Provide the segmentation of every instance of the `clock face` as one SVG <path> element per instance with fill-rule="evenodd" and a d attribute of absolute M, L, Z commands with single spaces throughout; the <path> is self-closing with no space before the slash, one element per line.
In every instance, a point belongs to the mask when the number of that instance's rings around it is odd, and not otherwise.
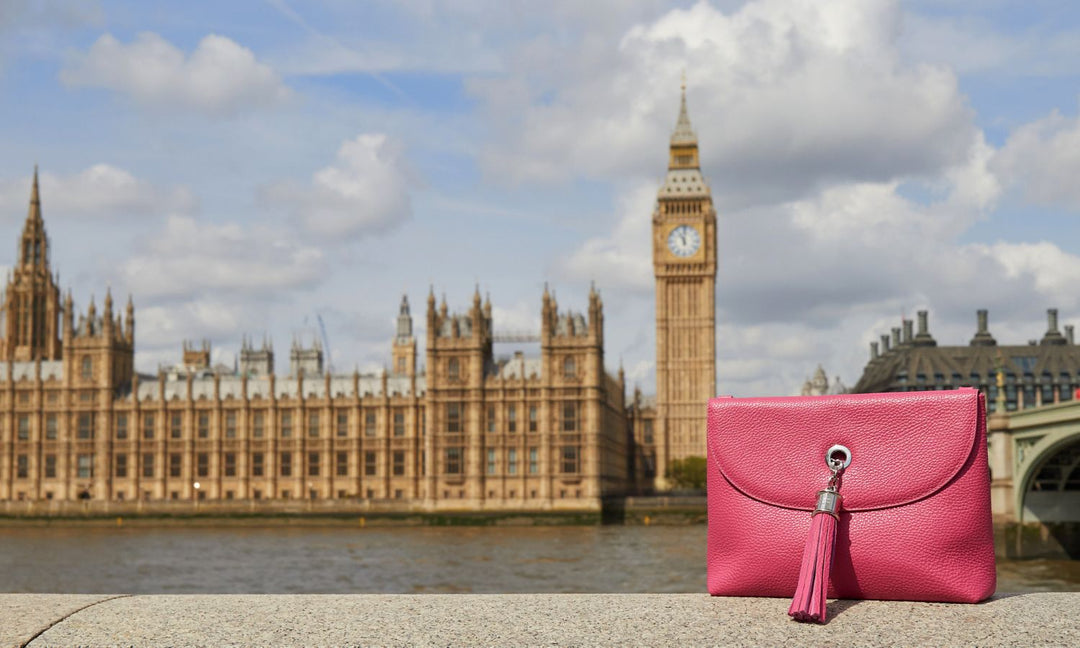
<path fill-rule="evenodd" d="M 669 235 L 667 241 L 668 246 L 672 253 L 679 257 L 689 257 L 694 255 L 700 247 L 701 239 L 697 230 L 690 226 L 686 225 L 680 225 L 672 230 Z"/>

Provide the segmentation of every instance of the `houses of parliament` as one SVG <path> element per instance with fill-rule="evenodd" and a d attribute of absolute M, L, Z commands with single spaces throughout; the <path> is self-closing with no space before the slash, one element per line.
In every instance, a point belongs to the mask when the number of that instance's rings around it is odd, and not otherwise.
<path fill-rule="evenodd" d="M 700 172 L 697 139 L 688 117 L 684 88 L 676 127 L 671 137 L 668 168 L 653 214 L 653 259 L 656 282 L 656 395 L 630 395 L 621 368 L 614 377 L 605 370 L 603 300 L 593 288 L 582 313 L 561 308 L 547 287 L 540 297 L 539 354 L 495 358 L 492 305 L 477 292 L 460 311 L 427 295 L 423 358 L 418 357 L 411 304 L 403 296 L 392 340 L 390 369 L 377 374 L 334 374 L 326 368 L 319 342 L 291 345 L 288 374 L 276 375 L 273 345 L 243 341 L 234 370 L 210 364 L 210 342 L 184 343 L 180 362 L 153 375 L 135 371 L 136 313 L 131 296 L 121 308 L 107 290 L 100 311 L 94 301 L 77 313 L 71 292 L 62 295 L 53 270 L 36 171 L 15 261 L 0 306 L 0 500 L 103 500 L 111 502 L 178 500 L 365 500 L 413 510 L 597 510 L 604 496 L 668 489 L 667 468 L 673 460 L 705 454 L 705 404 L 715 390 L 716 217 L 708 186 Z"/>

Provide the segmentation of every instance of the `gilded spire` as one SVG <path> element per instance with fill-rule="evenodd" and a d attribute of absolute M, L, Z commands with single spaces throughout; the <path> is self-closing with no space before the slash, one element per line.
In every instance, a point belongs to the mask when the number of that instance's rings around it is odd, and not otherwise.
<path fill-rule="evenodd" d="M 689 119 L 686 100 L 686 80 L 684 71 L 683 73 L 681 87 L 681 102 L 679 116 L 674 130 L 671 137 L 671 145 L 683 144 L 697 144 L 697 138 Z"/>

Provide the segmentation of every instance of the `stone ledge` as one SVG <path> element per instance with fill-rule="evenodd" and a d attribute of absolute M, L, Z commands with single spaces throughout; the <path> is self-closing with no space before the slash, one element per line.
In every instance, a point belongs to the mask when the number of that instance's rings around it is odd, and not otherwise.
<path fill-rule="evenodd" d="M 869 601 L 837 601 L 829 604 L 830 620 L 826 627 L 795 623 L 786 616 L 788 601 L 780 599 L 716 598 L 700 594 L 330 595 L 146 595 L 122 597 L 74 595 L 0 595 L 0 646 L 227 645 L 590 645 L 842 645 L 891 646 L 895 645 L 1080 646 L 1080 592 L 1001 595 L 979 605 Z"/>

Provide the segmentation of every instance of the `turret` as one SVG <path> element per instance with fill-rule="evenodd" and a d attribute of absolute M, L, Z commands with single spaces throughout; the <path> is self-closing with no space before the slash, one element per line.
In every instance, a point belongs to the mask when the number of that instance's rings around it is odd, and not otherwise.
<path fill-rule="evenodd" d="M 135 319 L 133 303 L 130 293 L 126 308 L 126 318 L 124 324 L 124 335 L 126 342 L 130 345 L 134 345 L 134 339 Z"/>

